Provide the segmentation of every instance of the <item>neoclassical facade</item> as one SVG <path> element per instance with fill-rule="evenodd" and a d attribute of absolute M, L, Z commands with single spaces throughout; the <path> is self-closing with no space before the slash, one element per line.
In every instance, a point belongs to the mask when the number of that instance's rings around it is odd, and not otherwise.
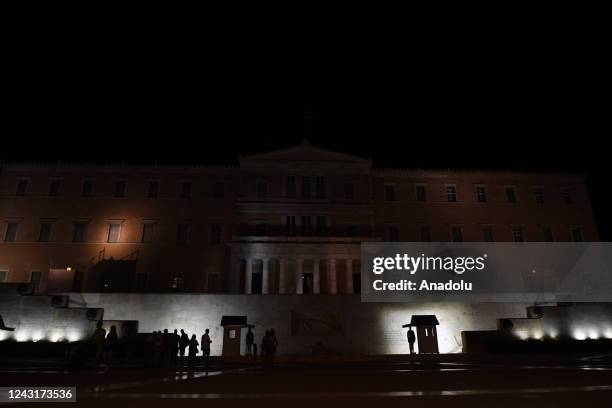
<path fill-rule="evenodd" d="M 289 148 L 242 157 L 231 166 L 196 166 L 0 163 L 0 281 L 31 283 L 35 291 L 132 292 L 195 292 L 264 294 L 351 294 L 360 292 L 360 242 L 374 241 L 598 241 L 597 233 L 583 174 L 397 169 L 373 168 L 371 160 L 323 149 L 306 142 Z"/>

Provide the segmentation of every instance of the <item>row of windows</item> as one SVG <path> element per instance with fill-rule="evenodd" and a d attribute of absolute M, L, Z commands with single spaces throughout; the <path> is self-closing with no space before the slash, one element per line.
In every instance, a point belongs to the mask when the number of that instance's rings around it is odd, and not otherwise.
<path fill-rule="evenodd" d="M 401 242 L 399 225 L 387 225 L 386 240 L 393 242 Z M 450 242 L 464 242 L 463 228 L 460 226 L 451 226 L 449 233 Z M 481 242 L 496 242 L 492 225 L 481 226 Z M 514 242 L 526 242 L 524 227 L 520 226 L 512 226 L 512 238 Z M 431 226 L 419 226 L 419 241 L 424 242 L 432 242 Z M 541 242 L 555 242 L 552 228 L 544 225 L 541 230 Z M 578 227 L 570 227 L 570 232 L 572 241 L 577 242 L 583 242 L 583 237 L 582 228 Z"/>
<path fill-rule="evenodd" d="M 79 243 L 87 242 L 87 235 L 88 223 L 84 222 L 76 222 L 73 226 L 72 242 Z M 111 243 L 121 243 L 122 223 L 109 223 L 108 228 L 106 242 Z M 156 224 L 152 223 L 141 223 L 140 239 L 139 243 L 152 243 L 154 239 L 154 232 Z M 176 227 L 176 244 L 187 244 L 189 241 L 189 237 L 191 225 L 186 223 L 178 223 Z M 39 242 L 52 242 L 52 231 L 54 224 L 53 222 L 41 222 L 38 239 Z M 222 238 L 222 227 L 219 223 L 210 225 L 209 245 L 217 245 L 221 244 Z M 5 229 L 4 241 L 8 242 L 12 242 L 16 241 L 18 227 L 19 223 L 13 222 L 8 222 Z"/>
<path fill-rule="evenodd" d="M 385 184 L 384 189 L 384 200 L 389 202 L 398 201 L 397 186 L 394 184 Z M 476 201 L 480 203 L 485 203 L 489 201 L 487 189 L 486 185 L 475 185 L 474 190 Z M 423 202 L 428 201 L 427 189 L 425 184 L 416 184 L 415 191 L 416 201 Z M 457 202 L 457 189 L 455 185 L 445 185 L 445 197 L 447 202 Z M 562 202 L 566 204 L 574 204 L 572 189 L 564 187 L 560 189 L 560 194 Z M 505 195 L 505 199 L 507 203 L 517 203 L 516 187 L 511 186 L 504 187 Z M 534 200 L 537 204 L 544 204 L 544 189 L 540 187 L 535 187 L 532 189 Z"/>
<path fill-rule="evenodd" d="M 124 198 L 127 194 L 127 180 L 115 180 L 113 193 L 113 197 L 118 198 Z M 82 184 L 81 197 L 92 197 L 94 193 L 95 179 L 85 179 Z M 149 181 L 147 185 L 146 197 L 151 198 L 159 198 L 160 181 Z M 193 182 L 182 182 L 180 185 L 179 198 L 186 199 L 191 198 Z M 221 199 L 225 198 L 225 182 L 218 181 L 214 183 L 213 192 L 213 198 Z M 61 187 L 61 179 L 52 179 L 50 185 L 48 195 L 52 197 L 59 196 Z M 17 184 L 16 193 L 17 196 L 26 196 L 29 183 L 29 179 L 20 179 Z"/>

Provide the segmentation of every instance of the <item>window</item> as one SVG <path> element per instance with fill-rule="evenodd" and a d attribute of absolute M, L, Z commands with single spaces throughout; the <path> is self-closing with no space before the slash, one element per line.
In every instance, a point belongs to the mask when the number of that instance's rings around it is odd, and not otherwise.
<path fill-rule="evenodd" d="M 8 277 L 8 271 L 4 270 L 0 270 L 0 282 L 6 282 Z"/>
<path fill-rule="evenodd" d="M 296 217 L 294 216 L 287 216 L 286 219 L 286 234 L 289 235 L 295 235 L 297 232 L 296 221 Z"/>
<path fill-rule="evenodd" d="M 214 186 L 213 197 L 217 199 L 223 199 L 225 196 L 225 183 L 221 181 L 217 181 Z"/>
<path fill-rule="evenodd" d="M 543 204 L 544 202 L 544 192 L 542 188 L 538 187 L 537 187 L 533 189 L 534 198 L 536 203 L 539 204 Z"/>
<path fill-rule="evenodd" d="M 51 238 L 51 235 L 52 223 L 47 222 L 43 222 L 40 226 L 39 238 L 38 241 L 41 242 L 49 242 Z"/>
<path fill-rule="evenodd" d="M 543 242 L 554 242 L 554 238 L 552 228 L 547 226 L 543 226 L 545 227 L 542 227 L 542 234 Z"/>
<path fill-rule="evenodd" d="M 302 216 L 301 219 L 301 234 L 304 235 L 310 235 L 311 233 L 311 217 L 309 216 Z"/>
<path fill-rule="evenodd" d="M 493 227 L 491 226 L 483 226 L 482 228 L 482 232 L 483 242 L 493 242 L 495 241 L 494 236 Z"/>
<path fill-rule="evenodd" d="M 16 239 L 16 235 L 17 231 L 18 223 L 14 222 L 8 222 L 5 234 L 4 241 L 9 242 L 14 242 Z"/>
<path fill-rule="evenodd" d="M 573 199 L 572 190 L 569 188 L 562 188 L 561 191 L 561 195 L 563 203 L 568 205 L 573 203 Z"/>
<path fill-rule="evenodd" d="M 151 181 L 148 184 L 147 198 L 156 198 L 158 197 L 159 189 L 159 182 L 157 181 Z"/>
<path fill-rule="evenodd" d="M 431 230 L 430 226 L 423 225 L 425 226 L 419 226 L 419 238 L 420 242 L 430 242 L 431 240 Z"/>
<path fill-rule="evenodd" d="M 154 224 L 152 223 L 142 223 L 142 228 L 141 243 L 151 243 L 153 240 Z"/>
<path fill-rule="evenodd" d="M 514 228 L 513 226 L 513 238 L 514 242 L 524 242 L 525 240 L 524 235 L 524 231 L 523 227 L 519 226 L 515 226 Z"/>
<path fill-rule="evenodd" d="M 124 180 L 117 180 L 115 184 L 114 197 L 117 198 L 121 198 L 125 197 L 126 193 L 126 181 Z"/>
<path fill-rule="evenodd" d="M 476 189 L 476 198 L 477 202 L 481 203 L 485 203 L 487 202 L 487 198 L 486 187 L 484 186 L 476 186 L 475 191 Z"/>
<path fill-rule="evenodd" d="M 267 198 L 268 192 L 268 185 L 267 181 L 263 180 L 258 180 L 256 186 L 256 192 L 257 198 L 264 199 L 262 198 Z"/>
<path fill-rule="evenodd" d="M 316 224 L 317 231 L 317 235 L 322 236 L 326 235 L 327 233 L 327 227 L 326 216 L 322 215 L 318 215 L 317 217 L 316 215 L 316 220 L 317 226 Z"/>
<path fill-rule="evenodd" d="M 189 224 L 185 223 L 181 223 L 177 224 L 177 233 L 176 240 L 177 244 L 186 244 L 188 243 L 189 233 Z"/>
<path fill-rule="evenodd" d="M 295 176 L 287 176 L 286 192 L 287 198 L 296 198 L 296 181 Z"/>
<path fill-rule="evenodd" d="M 573 227 L 571 228 L 571 232 L 572 240 L 575 242 L 583 242 L 583 238 L 582 229 L 578 227 Z"/>
<path fill-rule="evenodd" d="M 90 179 L 86 179 L 83 181 L 82 190 L 82 197 L 91 197 L 93 192 L 93 187 L 94 181 Z"/>
<path fill-rule="evenodd" d="M 27 189 L 29 181 L 26 179 L 19 179 L 18 182 L 16 191 L 16 195 L 19 196 L 25 196 L 27 192 Z"/>
<path fill-rule="evenodd" d="M 348 200 L 353 200 L 354 198 L 354 184 L 352 183 L 345 183 L 344 189 L 345 195 L 345 199 Z"/>
<path fill-rule="evenodd" d="M 326 197 L 326 190 L 325 177 L 321 176 L 317 176 L 316 179 L 316 195 L 318 199 L 325 199 Z"/>
<path fill-rule="evenodd" d="M 396 193 L 396 186 L 392 184 L 385 184 L 384 189 L 384 200 L 389 202 L 396 201 L 397 198 Z"/>
<path fill-rule="evenodd" d="M 452 242 L 463 242 L 463 238 L 462 229 L 460 226 L 453 226 L 451 229 L 451 238 Z"/>
<path fill-rule="evenodd" d="M 213 245 L 217 245 L 221 244 L 221 240 L 222 230 L 221 225 L 217 224 L 212 224 L 211 227 L 211 231 L 210 244 Z"/>
<path fill-rule="evenodd" d="M 72 241 L 75 242 L 85 242 L 87 223 L 82 222 L 78 222 L 74 224 L 73 238 Z"/>
<path fill-rule="evenodd" d="M 450 202 L 455 202 L 457 201 L 456 190 L 456 186 L 451 185 L 447 185 L 446 187 L 446 191 L 447 201 Z"/>
<path fill-rule="evenodd" d="M 53 196 L 51 197 L 58 196 L 59 194 L 61 184 L 61 180 L 59 179 L 52 179 L 51 182 L 49 192 L 49 196 Z"/>
<path fill-rule="evenodd" d="M 426 193 L 426 189 L 425 185 L 417 185 L 415 186 L 416 192 L 416 200 L 419 202 L 426 202 L 427 198 Z"/>
<path fill-rule="evenodd" d="M 189 199 L 191 198 L 192 188 L 192 183 L 190 182 L 182 182 L 181 184 L 180 197 L 182 199 Z"/>
<path fill-rule="evenodd" d="M 311 195 L 310 188 L 311 190 L 311 186 L 310 177 L 308 176 L 302 176 L 302 197 L 305 199 L 309 199 Z"/>
<path fill-rule="evenodd" d="M 516 191 L 514 187 L 508 186 L 509 187 L 505 187 L 506 197 L 506 201 L 509 203 L 515 203 L 517 202 L 516 195 Z"/>
<path fill-rule="evenodd" d="M 172 289 L 176 291 L 180 291 L 183 289 L 184 285 L 184 277 L 182 273 L 177 273 L 173 275 L 173 276 L 171 284 Z"/>
<path fill-rule="evenodd" d="M 122 224 L 116 223 L 112 224 L 109 224 L 108 236 L 107 241 L 109 243 L 115 243 L 119 242 L 120 237 L 120 233 L 121 225 Z"/>
<path fill-rule="evenodd" d="M 207 276 L 207 288 L 208 292 L 213 293 L 218 292 L 219 290 L 219 275 L 216 273 L 208 273 Z"/>
<path fill-rule="evenodd" d="M 392 242 L 398 242 L 400 241 L 400 237 L 399 226 L 395 225 L 388 225 L 387 228 L 387 241 Z"/>

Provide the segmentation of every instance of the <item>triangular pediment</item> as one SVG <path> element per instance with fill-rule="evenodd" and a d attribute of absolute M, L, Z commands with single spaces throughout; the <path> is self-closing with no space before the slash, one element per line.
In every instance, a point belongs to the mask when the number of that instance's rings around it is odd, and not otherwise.
<path fill-rule="evenodd" d="M 287 148 L 281 149 L 250 155 L 240 157 L 241 163 L 248 162 L 254 162 L 258 161 L 267 162 L 339 162 L 361 164 L 370 164 L 371 160 L 314 146 L 307 142 L 301 144 Z"/>

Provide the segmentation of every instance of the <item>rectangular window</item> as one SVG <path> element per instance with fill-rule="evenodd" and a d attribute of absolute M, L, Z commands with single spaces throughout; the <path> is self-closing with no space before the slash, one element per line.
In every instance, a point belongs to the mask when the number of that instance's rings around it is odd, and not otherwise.
<path fill-rule="evenodd" d="M 572 227 L 571 232 L 572 240 L 575 242 L 583 242 L 583 236 L 582 229 L 578 227 Z"/>
<path fill-rule="evenodd" d="M 225 196 L 225 183 L 221 181 L 217 181 L 214 186 L 213 197 L 217 199 L 223 199 Z"/>
<path fill-rule="evenodd" d="M 305 199 L 309 199 L 311 195 L 311 184 L 310 177 L 308 176 L 302 176 L 302 197 Z"/>
<path fill-rule="evenodd" d="M 115 184 L 114 197 L 117 198 L 121 198 L 125 197 L 126 193 L 126 181 L 124 180 L 117 180 Z"/>
<path fill-rule="evenodd" d="M 262 199 L 267 198 L 268 192 L 268 185 L 267 181 L 263 180 L 258 180 L 256 186 L 256 190 L 257 198 L 258 198 Z"/>
<path fill-rule="evenodd" d="M 494 237 L 493 228 L 492 226 L 483 226 L 482 229 L 483 242 L 493 242 L 495 241 Z"/>
<path fill-rule="evenodd" d="M 151 181 L 148 184 L 147 198 L 156 198 L 158 197 L 159 189 L 159 182 L 157 181 Z"/>
<path fill-rule="evenodd" d="M 222 229 L 221 225 L 217 224 L 212 224 L 211 227 L 210 245 L 217 245 L 221 244 L 222 230 Z"/>
<path fill-rule="evenodd" d="M 183 289 L 184 285 L 184 277 L 182 273 L 175 273 L 173 276 L 171 285 L 172 289 L 176 291 L 180 291 Z"/>
<path fill-rule="evenodd" d="M 74 224 L 73 238 L 72 241 L 75 242 L 85 242 L 86 234 L 87 223 L 81 222 L 79 222 Z"/>
<path fill-rule="evenodd" d="M 513 226 L 513 238 L 514 242 L 524 242 L 525 240 L 523 227 L 519 226 L 515 226 L 514 228 Z"/>
<path fill-rule="evenodd" d="M 487 196 L 486 187 L 484 186 L 476 186 L 475 191 L 476 189 L 476 198 L 477 202 L 482 203 L 486 203 L 487 201 Z"/>
<path fill-rule="evenodd" d="M 562 188 L 561 191 L 562 200 L 564 204 L 568 204 L 568 205 L 573 203 L 573 199 L 572 190 L 568 188 Z"/>
<path fill-rule="evenodd" d="M 419 202 L 426 202 L 427 198 L 426 193 L 426 189 L 425 185 L 417 185 L 415 186 L 416 192 L 416 200 Z"/>
<path fill-rule="evenodd" d="M 142 228 L 141 243 L 149 243 L 153 242 L 154 224 L 152 223 L 142 223 Z"/>
<path fill-rule="evenodd" d="M 51 235 L 52 223 L 44 222 L 46 223 L 41 223 L 40 228 L 39 237 L 38 241 L 41 242 L 49 242 L 51 239 Z"/>
<path fill-rule="evenodd" d="M 16 195 L 19 196 L 25 196 L 27 192 L 27 189 L 29 181 L 26 179 L 19 179 L 18 182 L 16 190 Z"/>
<path fill-rule="evenodd" d="M 7 223 L 7 226 L 5 234 L 4 241 L 9 242 L 13 242 L 16 240 L 16 236 L 18 225 L 19 224 L 14 222 L 11 222 Z"/>
<path fill-rule="evenodd" d="M 58 196 L 59 194 L 61 184 L 61 180 L 59 179 L 52 179 L 51 182 L 49 192 L 49 196 L 53 196 L 51 197 Z"/>
<path fill-rule="evenodd" d="M 325 199 L 326 197 L 326 188 L 325 177 L 321 176 L 317 176 L 316 179 L 316 195 L 318 199 Z"/>
<path fill-rule="evenodd" d="M 192 183 L 190 182 L 182 182 L 181 185 L 180 198 L 183 199 L 189 199 L 191 198 L 192 190 Z"/>
<path fill-rule="evenodd" d="M 450 202 L 455 202 L 457 201 L 456 190 L 456 186 L 451 185 L 447 185 L 446 187 L 446 191 L 447 201 Z"/>
<path fill-rule="evenodd" d="M 463 242 L 463 238 L 462 229 L 460 226 L 453 226 L 451 229 L 451 238 L 452 242 Z"/>
<path fill-rule="evenodd" d="M 4 270 L 0 270 L 0 282 L 6 282 L 8 277 L 8 271 Z"/>
<path fill-rule="evenodd" d="M 286 219 L 286 234 L 290 236 L 296 234 L 297 232 L 296 221 L 296 217 L 294 216 L 287 216 Z"/>
<path fill-rule="evenodd" d="M 352 183 L 345 183 L 344 189 L 345 195 L 345 199 L 348 200 L 353 200 L 354 198 L 354 184 Z"/>
<path fill-rule="evenodd" d="M 219 292 L 219 275 L 215 273 L 208 273 L 207 276 L 207 291 L 210 293 L 214 293 Z"/>
<path fill-rule="evenodd" d="M 533 189 L 534 198 L 536 203 L 539 204 L 543 204 L 544 202 L 544 192 L 542 188 L 538 187 L 537 187 Z"/>
<path fill-rule="evenodd" d="M 385 201 L 392 202 L 397 200 L 396 191 L 396 186 L 392 184 L 386 184 L 384 187 L 384 197 Z"/>
<path fill-rule="evenodd" d="M 86 179 L 83 181 L 82 190 L 82 197 L 91 197 L 93 192 L 93 187 L 94 181 L 90 179 Z"/>
<path fill-rule="evenodd" d="M 121 224 L 116 223 L 114 224 L 109 224 L 108 236 L 107 241 L 109 243 L 115 243 L 119 242 L 120 236 Z"/>
<path fill-rule="evenodd" d="M 287 198 L 296 198 L 297 192 L 296 184 L 296 180 L 295 176 L 287 176 L 286 193 Z"/>
<path fill-rule="evenodd" d="M 395 225 L 388 225 L 387 228 L 387 241 L 392 242 L 399 242 L 400 240 L 400 235 L 399 226 Z"/>
<path fill-rule="evenodd" d="M 506 197 L 506 201 L 509 203 L 515 203 L 517 202 L 516 195 L 516 191 L 514 187 L 508 186 L 509 187 L 505 187 Z"/>
<path fill-rule="evenodd" d="M 542 234 L 543 242 L 554 242 L 554 238 L 552 228 L 547 226 L 543 226 L 545 227 L 542 227 Z"/>
<path fill-rule="evenodd" d="M 311 230 L 311 217 L 309 216 L 302 216 L 301 219 L 301 234 L 305 236 L 310 235 L 312 231 Z"/>
<path fill-rule="evenodd" d="M 186 244 L 188 243 L 189 233 L 189 224 L 185 223 L 181 223 L 177 224 L 177 233 L 176 240 L 177 244 Z"/>
<path fill-rule="evenodd" d="M 316 215 L 316 220 L 317 226 L 316 224 L 317 231 L 317 235 L 321 236 L 325 236 L 327 233 L 327 225 L 326 216 L 322 215 L 318 215 L 317 217 Z"/>
<path fill-rule="evenodd" d="M 420 242 L 431 242 L 431 230 L 430 226 L 420 226 L 419 229 L 419 238 Z"/>

